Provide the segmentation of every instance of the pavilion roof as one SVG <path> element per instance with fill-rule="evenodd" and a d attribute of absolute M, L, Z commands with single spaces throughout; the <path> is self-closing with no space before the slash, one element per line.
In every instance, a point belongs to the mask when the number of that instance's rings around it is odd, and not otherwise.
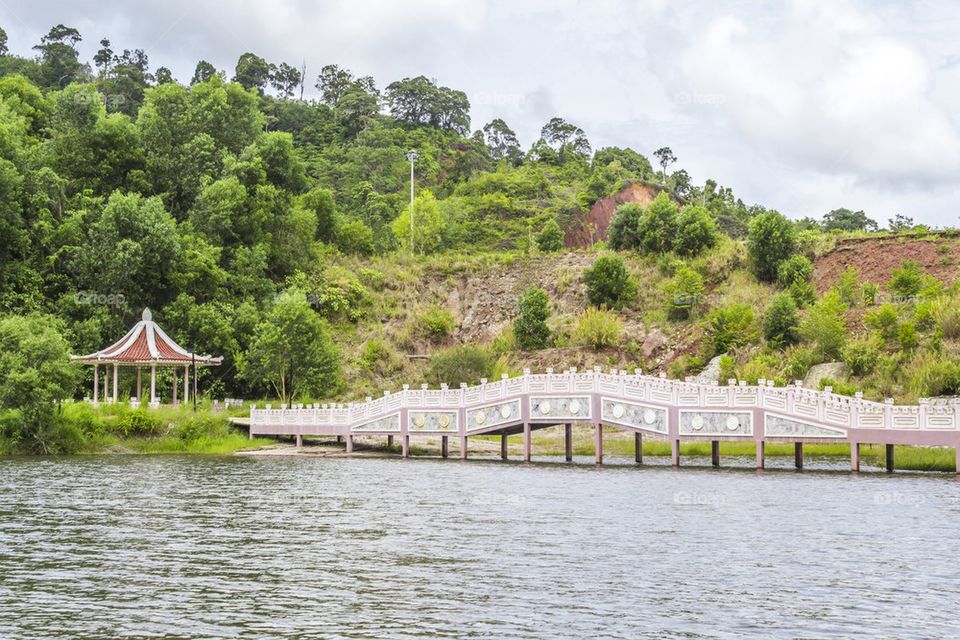
<path fill-rule="evenodd" d="M 222 361 L 222 357 L 195 354 L 183 348 L 167 335 L 152 319 L 152 315 L 149 309 L 145 308 L 142 314 L 142 319 L 135 325 L 117 342 L 99 351 L 86 355 L 70 357 L 74 361 L 94 364 L 99 363 L 180 365 L 193 364 L 200 366 L 218 366 Z"/>

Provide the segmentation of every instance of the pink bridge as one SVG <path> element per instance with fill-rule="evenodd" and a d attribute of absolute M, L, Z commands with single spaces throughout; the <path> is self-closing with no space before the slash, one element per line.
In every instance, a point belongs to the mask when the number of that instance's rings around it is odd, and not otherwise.
<path fill-rule="evenodd" d="M 874 402 L 830 393 L 805 389 L 800 386 L 775 387 L 771 381 L 759 381 L 758 386 L 707 384 L 634 374 L 621 370 L 553 373 L 549 368 L 545 374 L 532 374 L 527 370 L 523 376 L 470 386 L 411 389 L 405 384 L 403 391 L 358 403 L 250 409 L 250 435 L 293 435 L 300 446 L 304 435 L 338 436 L 346 440 L 347 451 L 352 451 L 354 436 L 386 436 L 391 443 L 395 435 L 401 439 L 403 456 L 408 457 L 411 437 L 441 437 L 443 455 L 447 457 L 449 437 L 460 438 L 460 458 L 465 458 L 469 436 L 501 434 L 501 456 L 506 457 L 507 434 L 524 433 L 524 460 L 531 457 L 530 431 L 562 424 L 565 429 L 566 459 L 572 459 L 572 423 L 585 423 L 594 426 L 597 464 L 603 461 L 603 425 L 635 433 L 636 461 L 641 462 L 642 434 L 670 440 L 673 465 L 679 465 L 680 440 L 711 440 L 714 465 L 718 465 L 720 441 L 755 441 L 757 468 L 764 467 L 764 442 L 794 442 L 796 467 L 803 467 L 803 443 L 843 442 L 851 444 L 851 470 L 859 470 L 859 444 L 885 444 L 887 469 L 892 471 L 894 444 L 946 446 L 955 448 L 960 463 L 960 402 L 921 400 L 919 405 L 906 406 Z"/>

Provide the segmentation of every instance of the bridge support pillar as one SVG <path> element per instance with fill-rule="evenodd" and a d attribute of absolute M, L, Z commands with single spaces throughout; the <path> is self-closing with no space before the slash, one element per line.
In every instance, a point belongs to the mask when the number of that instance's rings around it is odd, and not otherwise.
<path fill-rule="evenodd" d="M 524 462 L 530 462 L 531 458 L 531 431 L 529 422 L 523 425 L 523 443 L 524 451 L 523 458 Z"/>
<path fill-rule="evenodd" d="M 638 464 L 642 464 L 643 460 L 642 435 L 640 432 L 635 432 L 635 462 Z"/>
<path fill-rule="evenodd" d="M 603 428 L 601 424 L 597 424 L 595 427 L 595 464 L 603 464 Z"/>
<path fill-rule="evenodd" d="M 387 439 L 387 447 L 393 447 L 394 443 L 394 436 L 388 434 Z"/>
<path fill-rule="evenodd" d="M 343 436 L 339 435 L 337 436 L 336 437 L 336 441 L 338 444 L 343 442 Z"/>
<path fill-rule="evenodd" d="M 352 453 L 354 444 L 352 435 L 348 435 L 346 438 L 346 453 Z M 338 436 L 338 439 L 342 437 Z"/>
<path fill-rule="evenodd" d="M 856 442 L 852 442 L 850 446 L 851 456 L 851 472 L 859 472 L 860 468 L 860 443 Z"/>
<path fill-rule="evenodd" d="M 889 474 L 894 472 L 894 444 L 886 444 L 886 470 Z"/>
<path fill-rule="evenodd" d="M 505 432 L 501 432 L 501 460 L 508 460 L 508 434 Z"/>
<path fill-rule="evenodd" d="M 795 442 L 795 469 L 803 469 L 804 460 L 803 462 L 803 442 Z"/>
<path fill-rule="evenodd" d="M 296 437 L 296 447 L 297 449 L 301 449 L 303 445 L 303 438 L 301 434 L 297 434 Z"/>
<path fill-rule="evenodd" d="M 756 469 L 764 469 L 765 465 L 765 442 L 761 440 L 756 442 Z"/>
<path fill-rule="evenodd" d="M 443 458 L 448 458 L 449 453 L 448 446 L 448 436 L 441 436 L 441 454 Z"/>
<path fill-rule="evenodd" d="M 463 460 L 467 459 L 468 441 L 468 436 L 460 436 L 460 448 L 459 457 Z"/>
<path fill-rule="evenodd" d="M 713 467 L 720 467 L 720 454 L 719 441 L 713 440 L 715 441 L 711 441 L 711 459 Z"/>
<path fill-rule="evenodd" d="M 401 438 L 402 450 L 402 458 L 409 458 L 409 435 L 405 434 Z"/>
<path fill-rule="evenodd" d="M 671 439 L 671 463 L 673 467 L 680 467 L 680 439 Z"/>
<path fill-rule="evenodd" d="M 572 461 L 573 457 L 573 449 L 572 424 L 564 424 L 565 457 L 566 462 Z M 957 456 L 960 456 L 959 452 Z"/>

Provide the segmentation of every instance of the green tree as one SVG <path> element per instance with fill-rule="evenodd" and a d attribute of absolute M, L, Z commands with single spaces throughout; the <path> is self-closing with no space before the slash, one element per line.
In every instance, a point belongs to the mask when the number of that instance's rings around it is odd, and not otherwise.
<path fill-rule="evenodd" d="M 287 404 L 296 398 L 326 396 L 339 388 L 341 381 L 340 355 L 330 336 L 326 322 L 315 313 L 308 303 L 306 293 L 294 289 L 283 293 L 256 327 L 252 341 L 240 364 L 243 377 L 253 385 L 265 385 L 273 389 L 281 402 Z"/>
<path fill-rule="evenodd" d="M 794 299 L 787 293 L 780 293 L 774 296 L 766 310 L 764 317 L 764 338 L 773 346 L 780 348 L 794 344 L 799 341 L 799 331 L 800 319 Z"/>
<path fill-rule="evenodd" d="M 0 320 L 0 408 L 14 411 L 13 416 L 0 422 L 5 432 L 3 436 L 17 447 L 31 452 L 44 453 L 70 452 L 73 445 L 57 417 L 57 403 L 71 397 L 76 386 L 79 372 L 69 361 L 70 350 L 57 322 L 49 316 L 33 314 L 29 316 L 10 316 Z"/>
<path fill-rule="evenodd" d="M 621 250 L 634 249 L 640 247 L 639 223 L 644 214 L 644 210 L 642 206 L 636 203 L 628 203 L 618 206 L 608 228 L 608 241 L 611 248 L 615 250 Z"/>
<path fill-rule="evenodd" d="M 672 249 L 676 240 L 678 232 L 677 205 L 665 192 L 661 192 L 647 208 L 638 223 L 637 231 L 641 247 L 649 252 L 659 254 L 666 253 Z"/>
<path fill-rule="evenodd" d="M 549 219 L 537 236 L 536 241 L 539 250 L 545 252 L 555 252 L 563 249 L 564 235 L 560 227 L 554 219 Z"/>
<path fill-rule="evenodd" d="M 409 205 L 404 209 L 403 213 L 394 220 L 391 227 L 401 247 L 408 251 L 414 250 L 422 254 L 433 253 L 442 248 L 446 223 L 436 199 L 432 192 L 424 189 L 416 198 L 414 204 L 414 246 L 410 247 L 410 209 Z"/>
<path fill-rule="evenodd" d="M 252 53 L 247 52 L 241 55 L 236 66 L 234 80 L 246 89 L 254 89 L 262 95 L 264 90 L 271 78 L 271 66 L 262 58 Z"/>
<path fill-rule="evenodd" d="M 681 209 L 677 222 L 678 230 L 673 243 L 673 250 L 683 256 L 696 256 L 702 251 L 716 245 L 718 238 L 718 233 L 716 225 L 711 215 L 705 208 L 695 205 L 687 205 Z"/>
<path fill-rule="evenodd" d="M 534 285 L 526 289 L 518 300 L 518 307 L 519 313 L 513 324 L 514 334 L 518 346 L 523 350 L 532 350 L 544 348 L 547 344 L 550 334 L 546 321 L 550 313 L 549 299 L 546 292 Z"/>
<path fill-rule="evenodd" d="M 796 232 L 792 223 L 776 211 L 768 211 L 757 216 L 750 222 L 747 245 L 752 268 L 759 280 L 771 282 L 777 277 L 778 270 L 780 263 L 793 255 L 796 250 Z"/>
<path fill-rule="evenodd" d="M 609 254 L 598 257 L 590 268 L 584 270 L 582 279 L 586 286 L 588 298 L 591 304 L 598 307 L 604 305 L 613 308 L 618 307 L 634 299 L 637 293 L 637 287 L 636 283 L 627 270 L 623 259 L 616 255 Z"/>
<path fill-rule="evenodd" d="M 863 231 L 874 232 L 878 230 L 878 226 L 877 222 L 867 217 L 865 213 L 861 210 L 855 212 L 849 209 L 843 208 L 839 208 L 831 211 L 823 216 L 822 226 L 825 231 Z"/>

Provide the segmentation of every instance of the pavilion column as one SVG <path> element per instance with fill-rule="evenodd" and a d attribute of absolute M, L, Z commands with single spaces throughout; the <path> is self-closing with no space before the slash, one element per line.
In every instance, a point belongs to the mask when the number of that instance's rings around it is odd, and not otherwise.
<path fill-rule="evenodd" d="M 142 383 L 141 368 L 139 365 L 137 368 L 137 378 L 136 382 L 137 388 L 137 399 L 141 404 L 143 400 L 142 395 Z"/>
<path fill-rule="evenodd" d="M 189 392 L 190 370 L 190 366 L 186 364 L 184 372 L 183 397 L 183 401 L 185 404 L 188 403 L 190 395 Z M 196 371 L 194 371 L 194 376 L 196 376 Z"/>
<path fill-rule="evenodd" d="M 151 368 L 151 399 L 150 401 L 153 405 L 156 401 L 156 365 L 152 363 Z"/>
<path fill-rule="evenodd" d="M 99 365 L 95 363 L 94 368 L 93 395 L 93 400 L 94 404 L 98 404 L 99 400 Z"/>
<path fill-rule="evenodd" d="M 114 404 L 118 401 L 118 367 L 117 363 L 113 363 L 113 391 L 112 395 Z"/>
<path fill-rule="evenodd" d="M 175 407 L 178 405 L 178 384 L 177 367 L 172 367 L 173 377 L 172 402 Z"/>

